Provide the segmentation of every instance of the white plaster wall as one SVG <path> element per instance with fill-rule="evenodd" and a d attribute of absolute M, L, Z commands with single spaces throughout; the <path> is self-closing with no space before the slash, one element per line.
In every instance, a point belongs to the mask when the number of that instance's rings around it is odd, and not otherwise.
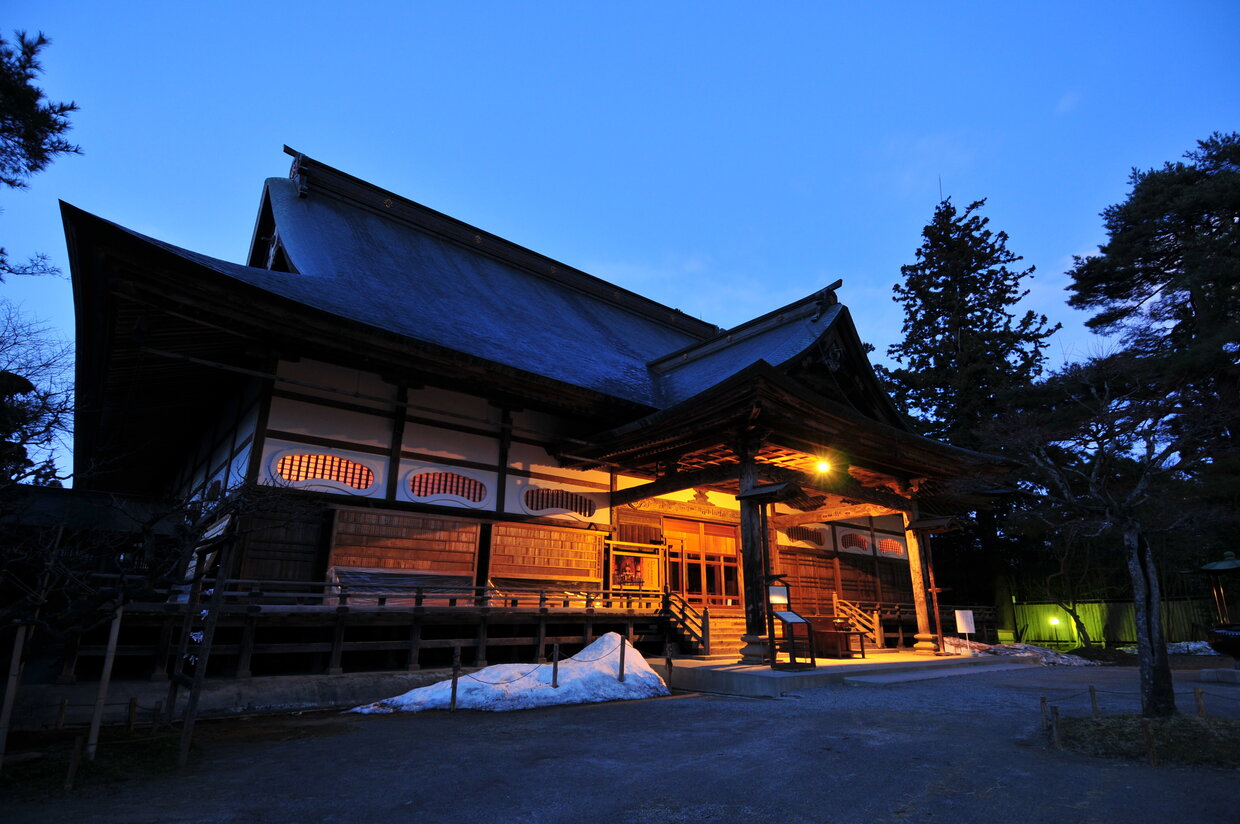
<path fill-rule="evenodd" d="M 488 430 L 493 429 L 498 432 L 501 422 L 501 410 L 480 397 L 433 387 L 410 389 L 408 395 L 409 413 L 411 417 L 445 421 L 455 424 Z"/>
<path fill-rule="evenodd" d="M 396 387 L 374 374 L 313 360 L 304 359 L 299 361 L 280 361 L 277 367 L 277 376 L 330 388 L 330 391 L 278 380 L 275 387 L 312 396 L 329 398 L 385 410 L 391 409 L 396 397 Z"/>
<path fill-rule="evenodd" d="M 538 440 L 552 440 L 562 436 L 564 428 L 559 418 L 550 414 L 534 410 L 517 410 L 512 413 L 512 419 L 514 434 Z"/>
<path fill-rule="evenodd" d="M 403 449 L 439 457 L 497 465 L 499 460 L 499 443 L 498 436 L 486 436 L 456 431 L 407 421 L 402 444 Z"/>
<path fill-rule="evenodd" d="M 532 444 L 514 443 L 510 444 L 508 466 L 515 469 L 554 476 L 567 482 L 575 482 L 587 484 L 596 484 L 605 489 L 610 490 L 610 472 L 594 470 L 585 471 L 565 468 L 543 448 Z"/>
<path fill-rule="evenodd" d="M 357 411 L 335 408 L 302 401 L 276 397 L 272 401 L 268 424 L 270 429 L 337 440 L 383 448 L 391 447 L 392 419 Z"/>

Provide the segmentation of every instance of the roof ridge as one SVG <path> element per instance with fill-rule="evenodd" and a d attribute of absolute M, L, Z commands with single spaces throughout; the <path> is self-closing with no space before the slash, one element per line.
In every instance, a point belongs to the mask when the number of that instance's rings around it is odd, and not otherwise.
<path fill-rule="evenodd" d="M 842 285 L 842 279 L 804 297 L 726 330 L 721 330 L 712 337 L 686 346 L 647 362 L 647 368 L 655 372 L 666 372 L 753 337 L 778 326 L 816 313 L 815 321 L 840 302 L 834 291 Z"/>

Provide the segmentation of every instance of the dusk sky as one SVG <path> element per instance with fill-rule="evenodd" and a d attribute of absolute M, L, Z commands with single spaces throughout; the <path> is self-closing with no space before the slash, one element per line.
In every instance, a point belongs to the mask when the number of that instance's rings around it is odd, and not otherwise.
<path fill-rule="evenodd" d="M 7 0 L 0 22 L 9 40 L 15 29 L 48 34 L 41 84 L 52 100 L 76 100 L 71 137 L 85 153 L 59 159 L 26 190 L 0 192 L 0 241 L 15 259 L 44 251 L 68 273 L 58 199 L 162 240 L 234 262 L 245 258 L 264 178 L 288 174 L 282 145 L 566 263 L 720 325 L 729 327 L 844 278 L 840 297 L 880 356 L 900 335 L 901 311 L 890 297 L 902 264 L 910 263 L 941 192 L 962 207 L 984 197 L 991 228 L 1009 233 L 1009 248 L 1038 269 L 1026 304 L 1066 326 L 1050 347 L 1053 363 L 1085 356 L 1103 347 L 1065 306 L 1066 268 L 1104 240 L 1099 211 L 1126 196 L 1128 172 L 1179 158 L 1212 132 L 1240 129 L 1240 2 L 1202 2 L 767 4 L 715 3 L 102 3 Z M 66 279 L 9 278 L 2 293 L 72 335 L 71 287 Z"/>

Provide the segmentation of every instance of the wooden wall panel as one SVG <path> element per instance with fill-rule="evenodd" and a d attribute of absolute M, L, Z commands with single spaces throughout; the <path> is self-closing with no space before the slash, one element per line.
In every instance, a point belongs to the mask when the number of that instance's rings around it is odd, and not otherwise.
<path fill-rule="evenodd" d="M 337 512 L 331 559 L 331 566 L 368 568 L 453 575 L 474 575 L 479 535 L 479 524 L 473 521 L 435 516 L 361 510 L 342 509 Z"/>
<path fill-rule="evenodd" d="M 852 601 L 875 601 L 880 599 L 878 584 L 874 571 L 874 561 L 872 557 L 841 553 L 839 557 L 841 578 L 840 585 L 840 597 Z"/>
<path fill-rule="evenodd" d="M 503 523 L 493 526 L 490 568 L 492 578 L 510 578 L 598 582 L 602 580 L 603 533 L 585 530 L 561 529 L 537 525 Z"/>
<path fill-rule="evenodd" d="M 778 553 L 780 573 L 784 574 L 789 585 L 792 608 L 801 615 L 826 615 L 832 613 L 832 594 L 836 586 L 835 566 L 833 559 L 822 553 L 781 546 Z"/>
<path fill-rule="evenodd" d="M 309 581 L 323 580 L 322 552 L 325 542 L 325 525 L 322 511 L 253 514 L 245 516 L 240 522 L 238 530 L 242 560 L 239 573 L 240 578 L 267 580 Z"/>

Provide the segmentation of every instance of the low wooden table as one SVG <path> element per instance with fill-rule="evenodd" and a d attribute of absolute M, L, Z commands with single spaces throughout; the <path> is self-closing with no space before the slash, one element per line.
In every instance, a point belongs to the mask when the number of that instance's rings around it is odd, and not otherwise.
<path fill-rule="evenodd" d="M 856 635 L 859 645 L 860 657 L 865 658 L 865 637 L 864 632 L 857 630 L 815 629 L 814 634 L 816 652 L 821 657 L 851 658 L 854 652 L 851 646 L 851 637 Z"/>

